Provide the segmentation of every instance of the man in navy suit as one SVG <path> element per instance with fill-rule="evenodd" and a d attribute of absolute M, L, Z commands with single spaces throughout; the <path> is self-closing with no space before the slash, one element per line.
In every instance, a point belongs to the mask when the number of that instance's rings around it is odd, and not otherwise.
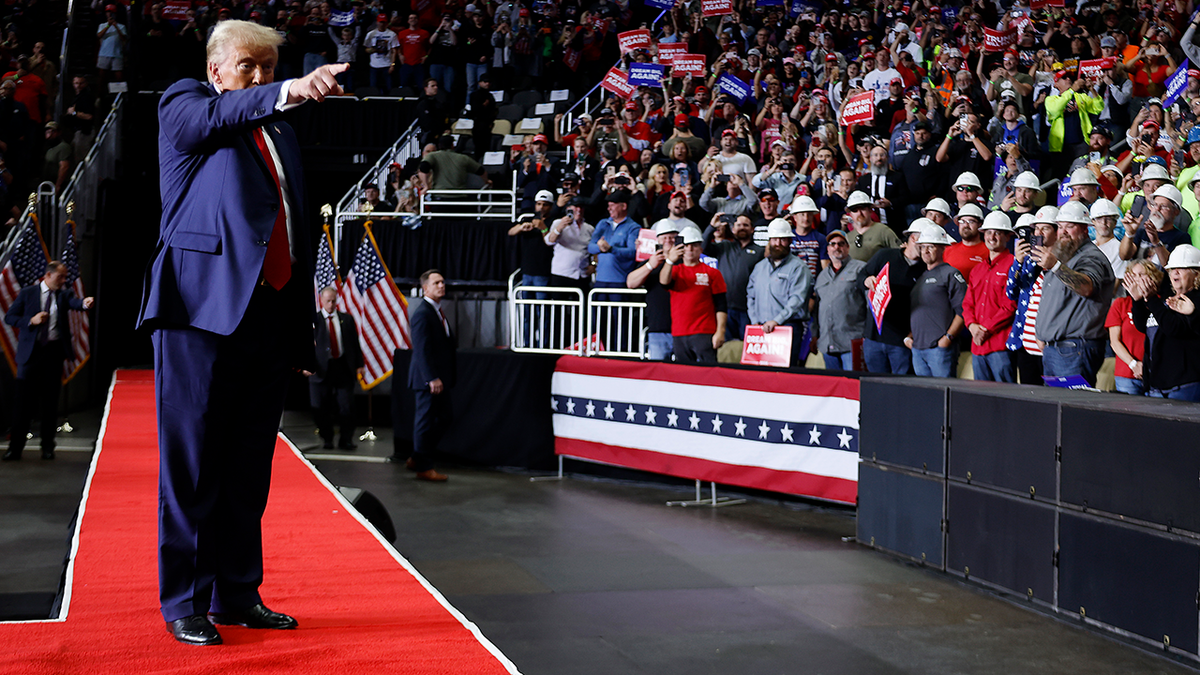
<path fill-rule="evenodd" d="M 247 21 L 227 21 L 217 24 L 207 44 L 207 84 L 183 79 L 166 90 L 159 105 L 160 181 L 163 212 L 158 250 L 148 270 L 139 323 L 153 329 L 160 460 L 159 569 L 161 611 L 170 633 L 181 642 L 200 645 L 220 644 L 221 637 L 212 623 L 283 629 L 296 627 L 294 618 L 266 609 L 258 592 L 263 577 L 261 521 L 268 495 L 272 459 L 289 373 L 296 368 L 312 369 L 311 257 L 298 143 L 281 113 L 303 102 L 342 94 L 335 77 L 347 64 L 325 65 L 301 79 L 273 83 L 281 38 L 277 32 Z"/>
<path fill-rule="evenodd" d="M 18 366 L 16 403 L 9 447 L 1 459 L 5 461 L 20 460 L 34 412 L 38 412 L 41 422 L 41 455 L 44 460 L 54 459 L 59 394 L 63 372 L 63 362 L 70 350 L 71 340 L 69 310 L 87 310 L 93 305 L 93 298 L 78 299 L 66 284 L 69 269 L 60 262 L 51 260 L 41 281 L 22 289 L 4 317 L 5 322 L 19 330 L 16 362 Z"/>
<path fill-rule="evenodd" d="M 317 368 L 309 374 L 310 398 L 320 435 L 324 441 L 324 449 L 334 449 L 335 419 L 340 423 L 341 435 L 337 448 L 344 450 L 355 450 L 354 433 L 353 398 L 356 374 L 362 372 L 364 366 L 355 320 L 349 315 L 336 310 L 337 290 L 327 286 L 320 294 L 322 308 L 314 315 L 314 338 Z"/>
<path fill-rule="evenodd" d="M 414 392 L 414 414 L 413 453 L 406 463 L 406 468 L 416 472 L 418 479 L 435 482 L 445 482 L 449 477 L 433 469 L 433 454 L 441 437 L 452 420 L 450 392 L 456 381 L 456 364 L 455 341 L 440 304 L 446 293 L 444 277 L 436 270 L 429 270 L 421 275 L 420 280 L 424 297 L 410 309 L 410 334 L 412 341 L 412 351 L 408 377 L 408 385 Z"/>

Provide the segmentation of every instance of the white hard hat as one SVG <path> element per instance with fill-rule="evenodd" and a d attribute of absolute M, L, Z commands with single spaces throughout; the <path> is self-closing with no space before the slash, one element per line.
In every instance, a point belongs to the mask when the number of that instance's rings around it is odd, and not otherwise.
<path fill-rule="evenodd" d="M 1147 179 L 1154 179 L 1166 181 L 1170 180 L 1169 175 L 1166 169 L 1160 165 L 1156 164 L 1151 164 L 1144 167 L 1138 178 L 1139 185 Z"/>
<path fill-rule="evenodd" d="M 1000 211 L 991 211 L 986 216 L 980 229 L 983 230 L 996 230 L 1008 232 L 1013 232 L 1012 222 L 1008 215 Z"/>
<path fill-rule="evenodd" d="M 1163 197 L 1168 199 L 1174 203 L 1177 207 L 1182 208 L 1182 202 L 1183 200 L 1181 192 L 1173 185 L 1169 183 L 1160 187 L 1153 193 L 1153 197 Z"/>
<path fill-rule="evenodd" d="M 1070 187 L 1089 185 L 1094 185 L 1098 187 L 1099 183 L 1094 173 L 1089 169 L 1085 167 L 1081 167 L 1072 172 L 1070 179 Z"/>
<path fill-rule="evenodd" d="M 941 228 L 935 225 L 933 228 L 923 227 L 917 242 L 919 244 L 953 245 L 955 242 L 952 237 Z"/>
<path fill-rule="evenodd" d="M 789 208 L 789 214 L 806 213 L 816 213 L 820 211 L 815 204 L 814 200 L 810 197 L 806 195 L 800 195 L 794 199 Z"/>
<path fill-rule="evenodd" d="M 1200 268 L 1200 250 L 1190 244 L 1180 244 L 1170 254 L 1167 264 L 1164 269 Z"/>
<path fill-rule="evenodd" d="M 937 224 L 927 218 L 915 218 L 907 229 L 903 231 L 903 234 L 910 234 L 914 232 L 920 233 L 926 228 L 932 228 L 941 229 Z"/>
<path fill-rule="evenodd" d="M 1112 216 L 1121 217 L 1121 213 L 1119 209 L 1114 203 L 1107 199 L 1103 198 L 1099 198 L 1090 208 L 1090 217 L 1094 220 L 1103 217 Z"/>
<path fill-rule="evenodd" d="M 1088 207 L 1081 202 L 1077 201 L 1067 201 L 1058 211 L 1056 221 L 1061 222 L 1076 223 L 1090 225 L 1091 219 Z"/>
<path fill-rule="evenodd" d="M 785 220 L 781 218 L 775 218 L 768 224 L 767 233 L 768 239 L 773 238 L 794 238 L 795 233 L 791 225 Z"/>
<path fill-rule="evenodd" d="M 1040 223 L 1057 225 L 1058 219 L 1058 208 L 1051 205 L 1047 205 L 1040 208 L 1036 213 L 1034 217 L 1033 223 Z"/>
<path fill-rule="evenodd" d="M 977 204 L 970 203 L 960 207 L 957 218 L 960 218 L 966 216 L 973 217 L 978 220 L 982 221 L 984 217 L 984 214 L 982 210 Z"/>
<path fill-rule="evenodd" d="M 679 233 L 679 228 L 674 222 L 669 219 L 664 218 L 657 222 L 653 227 L 656 236 L 671 233 Z"/>
<path fill-rule="evenodd" d="M 1023 188 L 1035 190 L 1041 193 L 1041 184 L 1036 174 L 1031 171 L 1025 171 L 1018 175 L 1013 184 L 1014 188 Z"/>
<path fill-rule="evenodd" d="M 1015 225 L 1016 229 L 1028 227 L 1032 228 L 1036 220 L 1035 215 L 1031 213 L 1021 214 Z"/>
<path fill-rule="evenodd" d="M 847 202 L 846 209 L 847 211 L 858 206 L 866 206 L 873 207 L 874 205 L 872 201 L 868 195 L 861 191 L 855 191 L 850 194 Z"/>
<path fill-rule="evenodd" d="M 1101 167 L 1101 173 L 1114 172 L 1122 179 L 1124 178 L 1124 174 L 1122 170 L 1117 166 L 1113 164 L 1109 164 Z"/>
<path fill-rule="evenodd" d="M 680 231 L 681 243 L 685 245 L 687 244 L 700 243 L 704 240 L 700 232 L 696 227 L 687 226 Z"/>
<path fill-rule="evenodd" d="M 949 205 L 943 198 L 935 197 L 929 201 L 922 211 L 923 213 L 931 210 L 950 216 L 951 214 Z"/>
<path fill-rule="evenodd" d="M 962 186 L 970 186 L 982 191 L 982 186 L 979 179 L 975 173 L 967 171 L 969 172 L 964 172 L 959 175 L 954 185 L 955 188 Z"/>
<path fill-rule="evenodd" d="M 552 203 L 556 201 L 553 193 L 548 190 L 542 190 L 537 192 L 535 196 L 535 202 L 540 201 L 544 201 Z"/>

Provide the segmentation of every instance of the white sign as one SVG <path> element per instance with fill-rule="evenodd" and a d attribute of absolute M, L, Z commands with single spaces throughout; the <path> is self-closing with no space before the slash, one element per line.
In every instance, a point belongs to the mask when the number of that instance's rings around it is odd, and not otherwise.
<path fill-rule="evenodd" d="M 569 89 L 561 89 L 559 90 L 552 90 L 550 93 L 550 101 L 552 102 L 565 101 L 569 100 Z"/>
<path fill-rule="evenodd" d="M 554 103 L 538 103 L 535 108 L 535 115 L 546 115 L 553 114 L 555 111 Z"/>

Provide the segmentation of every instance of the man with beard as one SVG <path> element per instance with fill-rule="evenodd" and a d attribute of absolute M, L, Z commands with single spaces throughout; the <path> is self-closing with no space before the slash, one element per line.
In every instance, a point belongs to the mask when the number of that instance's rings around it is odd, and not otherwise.
<path fill-rule="evenodd" d="M 962 274 L 952 266 L 944 262 L 944 249 L 954 241 L 944 231 L 925 229 L 917 241 L 925 271 L 917 281 L 911 293 L 910 333 L 904 344 L 912 350 L 915 375 L 947 378 L 953 376 L 958 353 L 954 345 L 963 327 L 962 306 L 967 284 Z"/>
<path fill-rule="evenodd" d="M 828 370 L 853 370 L 852 342 L 862 338 L 867 320 L 865 291 L 866 263 L 850 257 L 848 235 L 840 230 L 834 230 L 827 235 L 828 252 L 831 264 L 819 274 L 815 283 L 813 294 L 817 302 L 817 314 L 813 326 L 813 338 Z"/>
<path fill-rule="evenodd" d="M 945 250 L 944 258 L 946 262 L 960 271 L 964 277 L 968 277 L 975 266 L 987 259 L 987 250 L 980 233 L 980 228 L 983 221 L 983 213 L 979 206 L 972 204 L 967 204 L 960 209 L 956 221 L 961 241 L 955 243 Z"/>
<path fill-rule="evenodd" d="M 1042 385 L 1042 349 L 1036 338 L 1036 324 L 1045 277 L 1044 271 L 1032 257 L 1032 245 L 1030 239 L 1019 238 L 1014 245 L 1014 263 L 1010 268 L 1005 290 L 1007 296 L 1018 304 L 1006 346 L 1014 355 L 1019 382 L 1023 384 Z M 1025 227 L 1033 228 L 1034 236 L 1039 237 L 1045 246 L 1052 246 L 1057 240 L 1057 206 L 1043 206 L 1033 215 L 1027 214 L 1020 217 L 1014 229 L 1019 230 Z"/>
<path fill-rule="evenodd" d="M 771 333 L 780 325 L 793 327 L 791 366 L 802 365 L 800 350 L 803 327 L 808 318 L 807 304 L 813 285 L 813 278 L 808 265 L 790 252 L 791 245 L 794 234 L 791 225 L 784 219 L 778 218 L 769 223 L 767 256 L 754 267 L 750 276 L 747 289 L 747 305 L 750 323 L 762 326 L 765 333 Z"/>
<path fill-rule="evenodd" d="M 942 164 L 950 175 L 961 173 L 974 175 L 981 194 L 986 194 L 985 188 L 990 188 L 994 154 L 993 143 L 982 124 L 980 116 L 974 113 L 964 113 L 951 125 L 936 154 L 937 161 Z M 988 176 L 986 184 L 979 183 L 979 175 Z"/>
<path fill-rule="evenodd" d="M 882 223 L 889 226 L 895 231 L 899 231 L 904 223 L 901 207 L 909 202 L 905 180 L 897 171 L 888 171 L 887 150 L 883 145 L 877 145 L 870 150 L 868 171 L 858 180 L 857 189 L 869 195 L 875 208 L 879 211 Z"/>
<path fill-rule="evenodd" d="M 1089 136 L 1089 143 L 1088 152 L 1076 158 L 1070 168 L 1072 172 L 1089 164 L 1095 164 L 1097 168 L 1110 164 L 1116 164 L 1116 157 L 1110 157 L 1110 148 L 1113 138 L 1113 132 L 1109 127 L 1101 125 L 1093 128 Z M 1189 133 L 1189 150 L 1191 139 Z"/>
<path fill-rule="evenodd" d="M 1009 218 L 1014 227 L 1021 215 L 1034 212 L 1036 208 L 1035 200 L 1042 191 L 1037 175 L 1031 171 L 1027 171 L 1018 175 L 1013 184 L 1013 191 L 1004 197 L 1001 203 L 1001 209 Z"/>
<path fill-rule="evenodd" d="M 1182 209 L 1182 195 L 1174 185 L 1166 184 L 1157 188 L 1147 200 L 1149 207 L 1149 213 L 1143 215 L 1140 219 L 1131 212 L 1127 214 L 1124 220 L 1126 235 L 1121 244 L 1120 253 L 1122 259 L 1127 260 L 1138 258 L 1153 258 L 1161 267 L 1167 263 L 1169 254 L 1177 245 L 1191 242 L 1188 234 L 1175 227 Z"/>
<path fill-rule="evenodd" d="M 1115 277 L 1111 265 L 1103 253 L 1089 240 L 1087 230 L 1091 222 L 1089 211 L 1081 202 L 1067 202 L 1058 212 L 1058 239 L 1051 247 L 1033 245 L 1032 258 L 1046 273 L 1036 328 L 1036 337 L 1043 345 L 1043 368 L 1045 376 L 1060 377 L 1079 375 L 1094 387 L 1096 375 L 1105 354 L 1105 318 L 1114 293 Z"/>
<path fill-rule="evenodd" d="M 703 241 L 700 231 L 688 227 L 680 235 L 675 246 L 669 251 L 659 273 L 659 282 L 670 291 L 674 355 L 677 363 L 717 363 L 716 352 L 726 340 L 726 286 L 721 272 L 700 261 Z"/>
<path fill-rule="evenodd" d="M 764 256 L 764 248 L 753 241 L 754 230 L 749 216 L 739 215 L 730 223 L 725 223 L 728 214 L 718 212 L 703 233 L 704 254 L 716 259 L 725 281 L 727 306 L 728 330 L 727 339 L 742 339 L 745 326 L 749 324 L 746 296 L 746 289 L 751 271 Z M 731 236 L 733 240 L 714 241 L 714 236 L 720 224 L 725 224 L 727 238 Z"/>
<path fill-rule="evenodd" d="M 1069 185 L 1072 193 L 1069 200 L 1081 202 L 1089 208 L 1099 198 L 1099 181 L 1090 168 L 1083 167 L 1071 173 Z"/>
<path fill-rule="evenodd" d="M 851 194 L 847 203 L 846 212 L 849 216 L 853 229 L 852 237 L 848 238 L 850 256 L 865 263 L 881 248 L 897 248 L 903 244 L 893 230 L 875 221 L 873 217 L 875 205 L 868 195 L 860 191 L 856 191 Z"/>
<path fill-rule="evenodd" d="M 919 213 L 920 205 L 927 202 L 942 190 L 944 184 L 942 166 L 935 160 L 938 146 L 932 142 L 933 137 L 930 124 L 924 120 L 915 124 L 913 132 L 915 144 L 902 158 L 898 167 L 905 180 L 906 193 L 910 202 L 905 215 L 907 220 L 916 218 Z"/>
<path fill-rule="evenodd" d="M 1012 223 L 1004 213 L 993 210 L 985 219 L 982 229 L 987 252 L 987 259 L 974 267 L 968 276 L 967 292 L 963 302 L 963 318 L 971 337 L 971 348 L 974 379 L 1016 383 L 1016 376 L 1012 353 L 1007 350 L 1005 345 L 1015 313 L 1016 303 L 1007 297 L 1005 290 L 1009 269 L 1015 258 L 1007 250 L 1013 234 Z"/>

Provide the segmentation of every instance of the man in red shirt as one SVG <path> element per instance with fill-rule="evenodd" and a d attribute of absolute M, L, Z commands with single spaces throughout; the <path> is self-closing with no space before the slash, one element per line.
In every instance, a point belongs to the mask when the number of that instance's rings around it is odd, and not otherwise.
<path fill-rule="evenodd" d="M 629 147 L 622 156 L 627 162 L 635 163 L 639 161 L 643 149 L 649 148 L 660 138 L 659 134 L 653 132 L 649 124 L 641 120 L 640 105 L 636 100 L 631 100 L 625 103 L 622 124 Z"/>
<path fill-rule="evenodd" d="M 987 249 L 980 233 L 980 227 L 983 221 L 983 213 L 981 208 L 974 204 L 966 204 L 959 209 L 956 222 L 961 240 L 945 250 L 944 261 L 957 269 L 965 277 L 969 277 L 973 268 L 987 258 Z"/>
<path fill-rule="evenodd" d="M 48 94 L 46 85 L 42 79 L 31 72 L 30 59 L 26 56 L 20 56 L 17 61 L 17 70 L 5 73 L 2 79 L 15 81 L 16 89 L 12 98 L 26 106 L 31 120 L 40 126 L 44 120 L 43 112 Z"/>
<path fill-rule="evenodd" d="M 982 230 L 988 258 L 973 267 L 968 277 L 968 286 L 963 303 L 963 319 L 970 334 L 974 379 L 1016 383 L 1016 376 L 1013 355 L 1005 346 L 1015 315 L 1016 303 L 1005 294 L 1009 270 L 1015 258 L 1007 249 L 1013 234 L 1011 219 L 1001 211 L 993 211 L 985 218 Z"/>
<path fill-rule="evenodd" d="M 420 28 L 418 14 L 410 13 L 408 17 L 408 28 L 397 33 L 402 58 L 399 79 L 400 86 L 409 86 L 415 89 L 419 88 L 426 78 L 426 70 L 424 62 L 428 54 L 430 33 Z"/>
<path fill-rule="evenodd" d="M 660 283 L 670 291 L 671 322 L 675 360 L 680 363 L 717 363 L 716 350 L 724 344 L 727 317 L 726 290 L 724 279 L 718 270 L 700 261 L 703 245 L 703 237 L 698 229 L 688 226 L 681 231 L 679 242 L 667 254 L 659 276 Z"/>

